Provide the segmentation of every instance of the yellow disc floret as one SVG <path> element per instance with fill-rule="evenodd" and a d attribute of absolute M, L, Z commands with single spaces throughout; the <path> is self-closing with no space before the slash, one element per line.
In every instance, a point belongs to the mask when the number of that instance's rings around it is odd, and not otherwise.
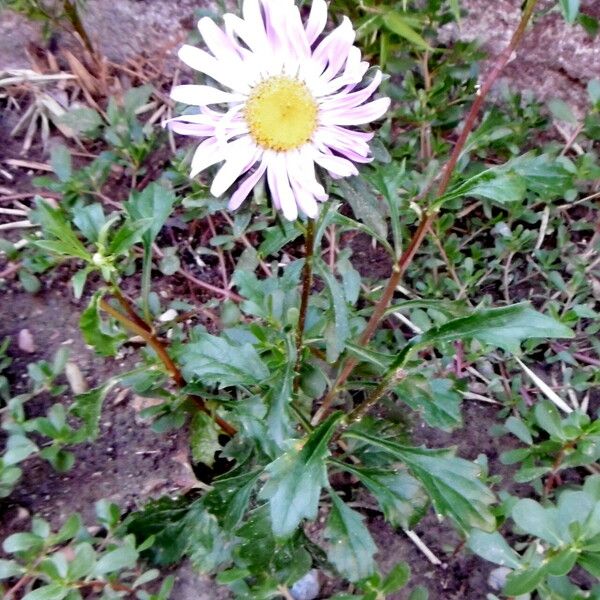
<path fill-rule="evenodd" d="M 281 152 L 292 150 L 309 142 L 317 126 L 318 106 L 306 85 L 297 79 L 285 76 L 276 76 L 263 81 L 254 88 L 247 102 L 245 110 L 245 118 L 248 124 L 251 136 L 258 145 L 266 149 Z"/>

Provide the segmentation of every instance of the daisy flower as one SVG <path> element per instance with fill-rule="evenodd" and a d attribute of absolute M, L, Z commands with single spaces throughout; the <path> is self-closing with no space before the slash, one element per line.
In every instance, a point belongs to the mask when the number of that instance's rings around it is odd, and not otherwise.
<path fill-rule="evenodd" d="M 274 206 L 289 220 L 296 220 L 300 211 L 310 218 L 318 216 L 318 203 L 329 198 L 315 173 L 315 165 L 324 168 L 334 179 L 358 174 L 355 164 L 372 161 L 368 144 L 374 133 L 353 129 L 382 117 L 389 107 L 389 98 L 370 99 L 381 83 L 382 75 L 378 70 L 368 85 L 360 86 L 369 67 L 354 44 L 355 32 L 347 16 L 329 35 L 323 35 L 327 22 L 327 5 L 325 0 L 313 0 L 307 22 L 303 23 L 299 9 L 292 0 L 243 0 L 243 19 L 233 14 L 224 14 L 224 30 L 209 18 L 201 18 L 198 27 L 209 52 L 186 44 L 179 51 L 180 60 L 214 80 L 220 87 L 205 85 L 181 85 L 172 89 L 172 98 L 178 102 L 199 107 L 199 114 L 187 114 L 170 120 L 169 127 L 179 134 L 203 138 L 192 159 L 191 178 L 216 163 L 223 163 L 212 182 L 211 193 L 219 198 L 241 177 L 245 176 L 229 201 L 229 209 L 236 210 L 265 175 Z"/>

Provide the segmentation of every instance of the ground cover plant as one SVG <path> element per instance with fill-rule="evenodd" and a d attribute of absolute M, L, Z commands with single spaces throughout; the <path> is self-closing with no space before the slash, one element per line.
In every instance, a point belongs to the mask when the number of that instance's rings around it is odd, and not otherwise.
<path fill-rule="evenodd" d="M 107 399 L 125 390 L 149 400 L 140 413 L 159 438 L 180 431 L 195 475 L 191 484 L 130 510 L 98 498 L 95 523 L 73 514 L 57 526 L 38 515 L 2 542 L 0 587 L 6 599 L 173 598 L 170 570 L 186 560 L 239 598 L 306 598 L 316 569 L 326 581 L 320 597 L 369 599 L 444 597 L 425 588 L 403 560 L 382 570 L 368 520 L 377 513 L 436 565 L 440 560 L 413 529 L 432 515 L 461 539 L 447 554 L 472 553 L 493 564 L 487 598 L 600 598 L 600 426 L 598 418 L 600 257 L 598 140 L 600 133 L 600 80 L 588 82 L 585 115 L 558 101 L 548 103 L 495 86 L 535 19 L 552 10 L 594 34 L 596 22 L 572 0 L 543 4 L 527 0 L 506 48 L 479 74 L 482 53 L 473 42 L 442 43 L 443 28 L 461 23 L 461 4 L 457 1 L 243 1 L 237 9 L 214 4 L 179 55 L 195 71 L 174 76 L 140 65 L 117 65 L 100 56 L 80 17 L 86 6 L 67 3 L 48 22 L 48 28 L 72 27 L 83 48 L 59 61 L 50 53 L 36 62 L 39 73 L 11 72 L 0 78 L 2 106 L 23 111 L 14 134 L 25 138 L 24 151 L 49 146 L 49 172 L 34 179 L 35 194 L 11 192 L 1 195 L 6 265 L 0 276 L 34 294 L 60 284 L 80 303 L 80 334 L 99 356 L 129 358 L 92 389 L 80 389 L 66 350 L 29 365 L 25 382 L 14 379 L 10 339 L 0 345 L 0 391 L 4 449 L 0 462 L 0 495 L 7 504 L 35 461 L 46 461 L 61 475 L 73 469 L 79 446 L 97 442 Z M 439 444 L 464 428 L 464 403 L 493 405 L 500 457 L 490 457 L 475 447 L 470 461 L 455 446 Z M 165 277 L 186 282 L 205 296 L 162 294 Z M 66 109 L 49 110 L 48 89 L 58 85 L 68 98 Z M 11 2 L 8 7 L 42 19 L 35 3 Z M 423 446 L 413 423 L 423 423 L 434 433 Z M 216 276 L 205 280 L 194 269 L 209 265 Z"/>

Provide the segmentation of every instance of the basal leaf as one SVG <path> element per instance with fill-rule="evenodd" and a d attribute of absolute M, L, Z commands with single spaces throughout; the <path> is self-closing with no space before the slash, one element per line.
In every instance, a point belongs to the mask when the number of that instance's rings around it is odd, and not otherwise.
<path fill-rule="evenodd" d="M 236 344 L 223 337 L 214 336 L 204 332 L 196 341 L 181 347 L 179 356 L 183 367 L 184 376 L 188 381 L 199 380 L 204 384 L 209 385 L 217 384 L 221 387 L 256 384 L 261 382 L 269 376 L 269 371 L 252 345 L 248 343 L 242 344 Z"/>
<path fill-rule="evenodd" d="M 386 208 L 373 192 L 363 179 L 357 176 L 346 179 L 341 179 L 335 183 L 340 191 L 342 198 L 350 204 L 356 218 L 372 230 L 383 239 L 387 238 L 387 225 L 385 217 L 385 212 Z"/>
<path fill-rule="evenodd" d="M 403 470 L 387 470 L 352 465 L 344 463 L 336 462 L 337 466 L 355 475 L 372 494 L 379 504 L 387 521 L 394 527 L 410 528 L 424 513 L 428 505 L 428 498 L 419 481 Z"/>
<path fill-rule="evenodd" d="M 428 344 L 468 339 L 475 339 L 485 344 L 503 349 L 515 353 L 519 352 L 521 342 L 528 339 L 565 338 L 572 338 L 574 334 L 570 328 L 551 317 L 542 314 L 532 309 L 528 302 L 515 305 L 490 309 L 482 309 L 468 316 L 452 320 L 440 326 L 430 329 L 415 339 L 415 344 L 420 347 Z"/>
<path fill-rule="evenodd" d="M 318 505 L 322 487 L 327 484 L 327 472 L 325 460 L 330 454 L 328 444 L 341 417 L 342 413 L 334 413 L 320 425 L 305 439 L 297 442 L 292 448 L 266 467 L 265 471 L 269 475 L 269 479 L 261 491 L 260 497 L 269 501 L 273 533 L 277 538 L 285 538 L 291 535 L 303 519 L 315 519 L 317 515 Z"/>
<path fill-rule="evenodd" d="M 349 507 L 332 491 L 330 495 L 332 502 L 331 510 L 325 533 L 325 537 L 329 542 L 327 554 L 329 560 L 343 576 L 353 583 L 373 574 L 376 569 L 374 558 L 377 548 L 367 528 L 364 524 L 364 517 Z"/>
<path fill-rule="evenodd" d="M 198 411 L 194 416 L 190 424 L 190 434 L 189 441 L 193 460 L 197 463 L 205 463 L 209 468 L 213 466 L 215 459 L 215 453 L 221 449 L 221 445 L 219 442 L 219 430 L 211 416 L 204 412 Z"/>
<path fill-rule="evenodd" d="M 432 427 L 436 427 L 446 431 L 451 431 L 462 424 L 461 409 L 462 397 L 455 390 L 455 383 L 449 379 L 430 379 L 420 376 L 411 376 L 393 387 L 395 391 L 401 401 L 409 405 L 413 410 L 422 411 L 424 420 Z"/>
<path fill-rule="evenodd" d="M 361 440 L 384 450 L 397 459 L 403 462 L 427 490 L 438 513 L 449 516 L 465 531 L 475 527 L 488 531 L 495 529 L 495 519 L 489 507 L 496 500 L 493 494 L 479 478 L 480 468 L 475 463 L 456 457 L 452 451 L 447 449 L 433 449 L 405 446 L 357 431 L 349 430 L 343 435 L 350 438 Z"/>

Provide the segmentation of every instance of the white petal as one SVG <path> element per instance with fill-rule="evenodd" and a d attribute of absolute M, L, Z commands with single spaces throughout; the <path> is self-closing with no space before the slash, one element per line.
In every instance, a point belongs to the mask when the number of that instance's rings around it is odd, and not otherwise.
<path fill-rule="evenodd" d="M 320 34 L 323 32 L 327 23 L 327 5 L 325 0 L 313 0 L 310 14 L 306 26 L 306 33 L 309 43 L 312 45 Z"/>
<path fill-rule="evenodd" d="M 386 113 L 390 105 L 391 100 L 388 98 L 381 98 L 362 106 L 350 109 L 333 111 L 322 111 L 319 117 L 320 123 L 324 125 L 337 125 L 348 126 L 365 124 L 378 119 Z"/>
<path fill-rule="evenodd" d="M 246 97 L 241 94 L 232 94 L 218 89 L 211 86 L 199 85 L 181 85 L 174 88 L 171 92 L 171 97 L 174 101 L 195 106 L 206 106 L 212 104 L 230 103 L 243 101 Z"/>
<path fill-rule="evenodd" d="M 217 141 L 213 138 L 209 138 L 201 143 L 196 150 L 192 160 L 190 178 L 196 177 L 200 172 L 213 165 L 224 160 L 225 156 Z"/>
<path fill-rule="evenodd" d="M 323 187 L 318 181 L 316 175 L 314 161 L 312 155 L 312 150 L 309 146 L 305 146 L 294 152 L 289 154 L 293 155 L 294 160 L 288 161 L 288 169 L 291 181 L 296 181 L 319 201 L 324 201 L 329 198 Z"/>
<path fill-rule="evenodd" d="M 229 210 L 235 210 L 240 207 L 266 171 L 267 165 L 266 161 L 263 160 L 257 169 L 243 181 L 231 197 L 228 206 Z"/>
<path fill-rule="evenodd" d="M 189 45 L 185 45 L 180 48 L 178 54 L 179 58 L 190 67 L 207 75 L 225 86 L 237 91 L 244 93 L 249 90 L 247 75 L 242 68 L 237 68 L 230 62 L 219 61 L 208 53 L 198 48 Z"/>
<path fill-rule="evenodd" d="M 274 200 L 275 204 L 280 206 L 284 216 L 287 220 L 292 221 L 296 220 L 298 216 L 298 210 L 293 192 L 290 185 L 285 162 L 285 156 L 282 154 L 276 154 L 268 167 L 268 176 L 269 184 Z"/>
<path fill-rule="evenodd" d="M 217 174 L 214 179 L 211 187 L 211 193 L 216 197 L 220 197 L 235 181 L 239 177 L 250 168 L 252 159 L 256 152 L 256 147 L 251 141 L 249 137 L 245 137 L 228 144 L 226 150 L 226 161 Z"/>

